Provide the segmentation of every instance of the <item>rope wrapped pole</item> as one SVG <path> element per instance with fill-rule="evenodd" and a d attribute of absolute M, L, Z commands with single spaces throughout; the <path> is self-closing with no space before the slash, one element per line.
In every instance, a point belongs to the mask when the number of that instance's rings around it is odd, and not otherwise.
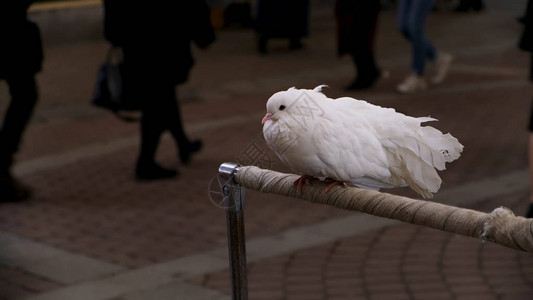
<path fill-rule="evenodd" d="M 302 199 L 314 203 L 323 204 L 343 209 L 356 211 L 405 222 L 429 227 L 470 237 L 480 238 L 484 241 L 489 241 L 518 250 L 529 252 L 533 252 L 533 220 L 515 216 L 509 209 L 501 207 L 488 214 L 483 212 L 451 206 L 433 202 L 408 198 L 375 191 L 349 187 L 336 186 L 326 193 L 326 183 L 319 181 L 313 181 L 304 187 L 301 195 L 297 195 L 293 183 L 299 176 L 291 174 L 286 174 L 251 166 L 246 167 L 242 166 L 234 176 L 235 181 L 246 188 L 266 193 L 272 193 Z"/>

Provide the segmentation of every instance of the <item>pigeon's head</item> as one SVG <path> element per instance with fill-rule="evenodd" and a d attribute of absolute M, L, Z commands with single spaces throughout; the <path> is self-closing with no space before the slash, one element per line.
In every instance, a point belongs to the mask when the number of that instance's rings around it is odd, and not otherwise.
<path fill-rule="evenodd" d="M 275 94 L 268 99 L 266 106 L 267 112 L 261 121 L 263 125 L 268 121 L 272 121 L 274 122 L 278 120 L 283 118 L 287 113 L 287 109 L 291 103 L 291 99 L 293 99 L 290 94 L 293 91 L 282 91 Z"/>
<path fill-rule="evenodd" d="M 266 115 L 262 118 L 262 125 L 269 121 L 275 122 L 289 115 L 293 112 L 301 110 L 302 106 L 306 109 L 309 109 L 310 102 L 316 104 L 315 100 L 325 98 L 327 97 L 322 93 L 322 89 L 327 85 L 320 85 L 312 90 L 306 89 L 299 89 L 292 87 L 285 91 L 281 91 L 276 93 L 269 98 L 266 105 L 267 111 Z"/>

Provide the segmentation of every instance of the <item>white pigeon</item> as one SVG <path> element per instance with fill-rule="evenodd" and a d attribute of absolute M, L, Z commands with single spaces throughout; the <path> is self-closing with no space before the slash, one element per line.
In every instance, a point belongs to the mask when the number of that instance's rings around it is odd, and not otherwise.
<path fill-rule="evenodd" d="M 337 183 L 375 190 L 387 188 L 408 186 L 425 198 L 431 198 L 439 189 L 442 181 L 436 170 L 445 170 L 445 163 L 458 159 L 464 146 L 454 137 L 429 126 L 420 126 L 425 122 L 437 120 L 429 117 L 409 117 L 390 108 L 385 108 L 348 97 L 333 99 L 326 97 L 322 92 L 323 85 L 312 90 L 291 88 L 286 91 L 276 92 L 266 103 L 267 112 L 262 121 L 264 137 L 267 143 L 287 166 L 302 176 L 293 184 L 298 185 L 297 193 L 301 193 L 302 184 L 312 178 L 334 181 L 327 190 Z"/>

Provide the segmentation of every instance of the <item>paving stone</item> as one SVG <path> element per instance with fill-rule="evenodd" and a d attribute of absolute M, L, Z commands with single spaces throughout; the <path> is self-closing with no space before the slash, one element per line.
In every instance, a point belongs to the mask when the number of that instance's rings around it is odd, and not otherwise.
<path fill-rule="evenodd" d="M 25 297 L 47 291 L 59 288 L 62 286 L 60 283 L 51 281 L 16 268 L 13 268 L 0 265 L 0 299 L 13 299 Z"/>
<path fill-rule="evenodd" d="M 434 300 L 441 299 L 443 300 L 448 299 L 453 299 L 454 297 L 455 296 L 448 292 L 438 291 L 431 291 L 427 292 L 418 292 L 413 295 L 415 299 L 436 299 Z M 484 298 L 479 298 L 482 299 L 486 299 Z"/>

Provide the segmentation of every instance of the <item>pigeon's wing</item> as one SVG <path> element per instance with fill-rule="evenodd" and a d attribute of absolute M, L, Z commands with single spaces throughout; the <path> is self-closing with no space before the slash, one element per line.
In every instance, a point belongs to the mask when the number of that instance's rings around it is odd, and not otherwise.
<path fill-rule="evenodd" d="M 459 157 L 463 146 L 453 137 L 449 134 L 444 135 L 438 130 L 429 126 L 420 126 L 424 122 L 437 120 L 428 117 L 420 118 L 411 117 L 397 112 L 391 108 L 383 108 L 366 102 L 344 97 L 336 100 L 337 103 L 345 108 L 356 111 L 360 118 L 366 120 L 367 126 L 371 126 L 385 153 L 388 169 L 391 173 L 391 177 L 388 182 L 398 186 L 406 184 L 426 198 L 431 198 L 433 193 L 437 192 L 441 184 L 441 180 L 436 170 L 444 170 L 446 162 L 451 162 Z"/>
<path fill-rule="evenodd" d="M 383 148 L 372 127 L 356 111 L 344 109 L 332 106 L 325 109 L 326 112 L 323 119 L 315 128 L 314 138 L 313 142 L 316 146 L 315 152 L 324 165 L 324 173 L 333 179 L 353 183 L 357 180 L 363 178 L 367 178 L 368 187 L 372 186 L 372 177 L 375 181 L 374 188 L 379 188 L 386 187 L 391 174 L 388 168 L 387 158 Z"/>

